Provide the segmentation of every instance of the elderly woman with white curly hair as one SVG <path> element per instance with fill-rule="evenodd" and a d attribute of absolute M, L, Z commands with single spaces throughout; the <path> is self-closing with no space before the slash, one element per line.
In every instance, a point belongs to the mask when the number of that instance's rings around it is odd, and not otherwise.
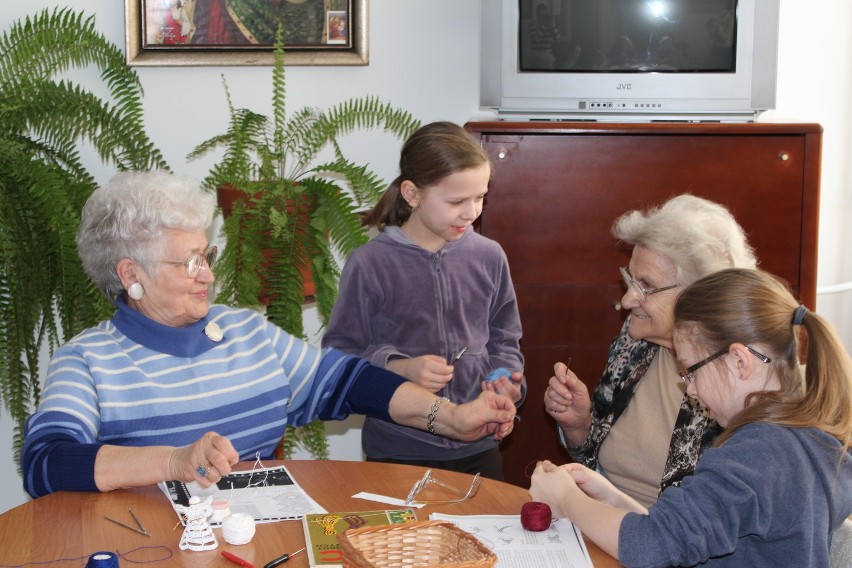
<path fill-rule="evenodd" d="M 676 484 L 692 472 L 702 451 L 710 446 L 720 432 L 719 427 L 685 391 L 678 379 L 680 369 L 673 348 L 674 308 L 679 291 L 699 278 L 726 268 L 755 268 L 756 259 L 743 230 L 725 206 L 687 194 L 675 197 L 658 207 L 628 212 L 618 218 L 612 228 L 613 235 L 623 243 L 633 247 L 629 265 L 619 269 L 627 288 L 620 305 L 630 313 L 619 335 L 610 347 L 605 370 L 592 398 L 583 382 L 562 363 L 556 363 L 544 399 L 546 411 L 557 421 L 560 440 L 574 460 L 602 473 L 617 487 L 647 507 L 654 503 L 663 489 Z"/>
<path fill-rule="evenodd" d="M 206 488 L 228 474 L 239 459 L 270 458 L 288 423 L 299 427 L 316 419 L 339 420 L 352 413 L 361 413 L 465 441 L 510 434 L 516 409 L 510 398 L 488 391 L 470 403 L 435 405 L 436 395 L 390 372 L 332 348 L 322 350 L 286 333 L 254 311 L 209 304 L 217 248 L 209 243 L 205 232 L 212 222 L 216 198 L 191 179 L 161 171 L 119 174 L 92 194 L 84 207 L 77 237 L 79 254 L 88 275 L 115 304 L 115 316 L 73 337 L 52 357 L 40 407 L 27 421 L 21 459 L 25 489 L 34 497 L 61 490 L 100 491 L 153 484 L 166 480 L 196 481 Z"/>

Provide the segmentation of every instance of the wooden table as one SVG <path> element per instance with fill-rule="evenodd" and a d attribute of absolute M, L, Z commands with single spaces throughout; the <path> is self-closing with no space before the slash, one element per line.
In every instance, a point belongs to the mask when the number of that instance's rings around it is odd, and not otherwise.
<path fill-rule="evenodd" d="M 154 568 L 165 566 L 216 566 L 220 568 L 232 568 L 237 566 L 221 557 L 220 551 L 230 551 L 260 568 L 267 562 L 285 552 L 293 552 L 305 546 L 301 521 L 284 521 L 257 525 L 257 532 L 249 544 L 238 546 L 227 544 L 216 529 L 219 546 L 216 550 L 201 552 L 183 551 L 178 548 L 183 527 L 176 527 L 177 517 L 171 505 L 159 488 L 154 486 L 106 493 L 60 492 L 34 500 L 0 515 L 0 565 L 15 565 L 69 559 L 49 566 L 83 566 L 90 555 L 98 551 L 128 552 L 144 546 L 128 557 Z M 282 462 L 264 462 L 265 466 L 286 465 L 296 482 L 313 498 L 329 511 L 366 510 L 392 507 L 381 503 L 351 498 L 354 494 L 363 491 L 404 499 L 414 483 L 423 476 L 426 468 L 364 462 L 291 460 Z M 475 497 L 463 503 L 430 505 L 416 510 L 418 520 L 427 520 L 430 513 L 463 514 L 519 514 L 522 504 L 530 500 L 527 489 L 484 478 Z M 468 487 L 473 479 L 470 475 L 435 469 L 435 476 L 454 487 Z M 105 515 L 134 525 L 127 510 L 130 506 L 152 537 L 147 537 L 105 520 Z M 596 567 L 620 566 L 617 561 L 587 540 L 587 548 Z M 285 568 L 307 568 L 310 563 L 303 552 L 288 562 Z M 130 560 L 121 560 L 121 566 L 131 566 Z"/>

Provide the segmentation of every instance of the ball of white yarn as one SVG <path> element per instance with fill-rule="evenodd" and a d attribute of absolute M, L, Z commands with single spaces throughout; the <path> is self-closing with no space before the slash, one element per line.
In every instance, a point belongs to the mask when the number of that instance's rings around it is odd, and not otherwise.
<path fill-rule="evenodd" d="M 255 521 L 250 515 L 242 513 L 233 513 L 222 520 L 222 535 L 227 543 L 235 545 L 240 545 L 249 543 L 256 532 Z"/>

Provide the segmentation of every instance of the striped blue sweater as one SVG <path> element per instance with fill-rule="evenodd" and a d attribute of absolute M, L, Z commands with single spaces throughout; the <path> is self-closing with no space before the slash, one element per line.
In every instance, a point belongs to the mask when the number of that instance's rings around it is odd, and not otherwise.
<path fill-rule="evenodd" d="M 321 350 L 284 332 L 254 311 L 213 305 L 205 319 L 184 328 L 167 327 L 139 314 L 118 299 L 116 317 L 78 335 L 54 353 L 39 407 L 27 421 L 21 459 L 25 489 L 35 497 L 59 490 L 98 490 L 94 482 L 94 459 L 102 444 L 129 446 L 188 446 L 209 430 L 230 438 L 241 459 L 269 458 L 288 424 L 303 425 L 317 419 L 338 420 L 355 411 L 389 420 L 387 408 L 391 396 L 404 379 L 334 349 Z M 221 328 L 225 337 L 217 343 L 205 335 L 204 329 L 212 321 Z"/>

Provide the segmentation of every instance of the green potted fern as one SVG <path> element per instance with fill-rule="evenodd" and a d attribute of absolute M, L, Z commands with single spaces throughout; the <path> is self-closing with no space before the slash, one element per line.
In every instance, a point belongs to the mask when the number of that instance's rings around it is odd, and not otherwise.
<path fill-rule="evenodd" d="M 283 46 L 280 28 L 275 41 L 272 71 L 272 116 L 268 116 L 234 105 L 223 76 L 229 114 L 228 130 L 197 145 L 187 157 L 193 159 L 218 149 L 225 150 L 221 159 L 210 171 L 203 183 L 212 191 L 219 191 L 221 205 L 223 194 L 237 192 L 225 209 L 231 210 L 223 223 L 224 251 L 217 265 L 217 302 L 248 307 L 259 307 L 263 298 L 268 318 L 296 337 L 304 337 L 303 306 L 306 300 L 305 277 L 309 275 L 313 285 L 309 293 L 324 324 L 335 302 L 340 268 L 335 255 L 345 256 L 369 238 L 361 222 L 361 212 L 374 204 L 387 185 L 365 165 L 355 164 L 344 156 L 338 140 L 355 131 L 380 129 L 404 141 L 420 123 L 409 113 L 371 96 L 347 100 L 325 111 L 307 106 L 289 115 L 285 110 L 286 90 Z M 328 457 L 323 422 L 316 422 L 306 427 L 287 430 L 282 455 L 289 456 L 295 444 L 301 445 L 316 457 Z M 320 162 L 324 150 L 330 157 Z"/>
<path fill-rule="evenodd" d="M 14 422 L 13 448 L 18 455 L 24 422 L 40 400 L 39 349 L 46 344 L 51 350 L 83 329 L 111 316 L 114 309 L 88 279 L 78 258 L 75 239 L 81 208 L 97 184 L 85 167 L 78 152 L 81 140 L 90 145 L 103 162 L 124 170 L 167 166 L 142 126 L 142 87 L 134 71 L 126 65 L 123 52 L 95 30 L 93 17 L 59 7 L 16 22 L 0 36 L 0 158 L 0 382 L 0 399 Z M 105 100 L 84 87 L 60 78 L 65 69 L 96 67 L 110 96 Z"/>

